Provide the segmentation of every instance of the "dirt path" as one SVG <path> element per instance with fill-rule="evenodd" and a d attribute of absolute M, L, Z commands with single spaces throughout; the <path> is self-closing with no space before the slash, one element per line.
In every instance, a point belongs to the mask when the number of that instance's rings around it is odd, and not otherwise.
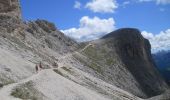
<path fill-rule="evenodd" d="M 3 100 L 12 100 L 10 99 L 15 100 L 21 100 L 17 98 L 14 98 L 14 97 L 10 95 L 13 89 L 17 86 L 21 84 L 23 84 L 32 80 L 38 76 L 39 74 L 40 73 L 43 71 L 40 71 L 40 72 L 36 74 L 34 74 L 31 76 L 27 78 L 17 82 L 18 83 L 13 83 L 5 86 L 1 89 L 0 90 L 0 98 Z M 47 70 L 46 68 L 44 71 Z"/>
<path fill-rule="evenodd" d="M 58 69 L 56 68 L 52 68 L 50 69 L 46 69 L 42 70 L 35 74 L 34 74 L 31 76 L 27 78 L 22 80 L 15 83 L 9 84 L 0 89 L 0 99 L 3 100 L 21 100 L 21 99 L 13 97 L 12 95 L 11 97 L 11 93 L 12 91 L 15 87 L 28 82 L 35 79 L 42 76 L 38 76 L 42 74 L 40 73 L 42 73 L 49 70 L 52 71 L 55 69 Z"/>
<path fill-rule="evenodd" d="M 17 86 L 21 84 L 23 84 L 32 80 L 40 75 L 40 73 L 44 71 L 56 69 L 57 68 L 52 68 L 50 69 L 46 69 L 42 70 L 35 74 L 34 74 L 31 76 L 27 78 L 22 80 L 15 83 L 9 84 L 0 89 L 0 99 L 3 100 L 22 100 L 18 98 L 16 98 L 12 96 L 11 95 L 12 90 Z M 62 60 L 70 57 L 74 54 L 78 53 L 78 51 L 74 51 L 76 52 L 70 53 L 69 54 L 62 56 L 60 59 L 59 57 L 60 61 L 62 58 Z M 79 51 L 80 52 L 84 51 L 85 49 L 92 45 L 93 44 L 88 44 L 88 45 L 84 47 L 84 48 Z M 60 68 L 61 68 L 61 66 L 57 67 Z"/>

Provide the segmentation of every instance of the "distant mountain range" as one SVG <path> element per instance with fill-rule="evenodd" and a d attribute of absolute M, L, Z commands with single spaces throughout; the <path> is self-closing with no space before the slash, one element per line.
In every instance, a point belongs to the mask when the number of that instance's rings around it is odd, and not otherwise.
<path fill-rule="evenodd" d="M 156 64 L 158 68 L 161 73 L 170 84 L 170 50 L 166 51 L 161 51 L 157 53 L 153 54 L 153 59 L 154 59 Z"/>

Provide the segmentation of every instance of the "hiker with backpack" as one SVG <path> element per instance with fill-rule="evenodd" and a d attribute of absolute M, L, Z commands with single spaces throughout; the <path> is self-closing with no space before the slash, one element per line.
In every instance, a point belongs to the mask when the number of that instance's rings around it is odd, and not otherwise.
<path fill-rule="evenodd" d="M 39 70 L 43 69 L 41 61 L 38 65 L 37 63 L 35 67 L 36 72 L 37 74 Z"/>

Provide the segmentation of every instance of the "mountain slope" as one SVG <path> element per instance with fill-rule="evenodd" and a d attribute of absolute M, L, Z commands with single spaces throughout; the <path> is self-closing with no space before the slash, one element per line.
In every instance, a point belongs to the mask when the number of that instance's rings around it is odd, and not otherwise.
<path fill-rule="evenodd" d="M 98 100 L 99 99 L 103 100 L 106 99 L 110 100 L 110 96 L 118 99 L 116 100 L 120 100 L 125 97 L 119 97 L 118 94 L 112 95 L 113 91 L 112 93 L 103 95 L 105 94 L 96 91 L 94 86 L 92 90 L 91 84 L 96 82 L 94 81 L 90 81 L 92 82 L 87 85 L 91 86 L 90 88 L 80 84 L 72 80 L 70 80 L 66 77 L 59 75 L 61 74 L 53 71 L 54 63 L 57 63 L 59 67 L 68 66 L 72 67 L 79 66 L 83 66 L 71 55 L 79 52 L 73 52 L 78 48 L 79 44 L 69 38 L 55 28 L 54 24 L 51 23 L 44 20 L 39 20 L 26 23 L 22 21 L 16 17 L 11 16 L 7 13 L 8 14 L 0 14 L 0 24 L 1 28 L 0 35 L 0 64 L 1 62 L 0 69 L 0 86 L 1 84 L 0 93 L 2 99 L 8 100 L 12 100 L 17 98 L 26 99 L 34 99 L 43 100 L 41 99 L 50 100 L 63 99 L 74 100 L 80 98 L 84 100 L 94 99 Z M 39 63 L 42 62 L 44 70 L 36 74 L 35 69 L 35 65 Z M 120 92 L 119 94 L 123 95 L 125 94 L 131 98 L 134 96 L 126 92 L 124 94 L 122 90 L 115 88 L 112 89 Z M 100 91 L 107 92 L 104 87 Z M 64 93 L 62 96 L 59 92 Z M 79 78 L 76 75 L 75 78 Z M 86 79 L 85 82 L 89 82 Z M 97 83 L 101 83 L 99 80 Z M 45 79 L 49 80 L 43 81 Z M 57 82 L 59 84 L 54 84 Z M 105 84 L 106 86 L 110 84 Z M 43 87 L 40 85 L 45 85 Z M 81 81 L 81 79 L 77 81 Z M 100 86 L 97 87 L 100 88 Z"/>
<path fill-rule="evenodd" d="M 115 31 L 100 39 L 85 43 L 80 44 L 66 36 L 56 28 L 54 24 L 44 20 L 39 20 L 28 22 L 23 22 L 20 17 L 19 0 L 0 0 L 0 10 L 5 10 L 5 13 L 0 11 L 0 97 L 4 100 L 19 100 L 21 99 L 28 100 L 79 100 L 144 100 L 141 98 L 147 98 L 152 97 L 157 99 L 154 100 L 160 100 L 163 98 L 169 99 L 170 98 L 167 94 L 168 87 L 155 68 L 154 64 L 150 56 L 150 47 L 148 41 L 144 39 L 136 29 L 122 29 Z M 43 68 L 41 71 L 36 72 L 35 68 L 41 61 Z M 9 10 L 6 8 L 12 8 L 14 4 L 18 8 Z M 6 3 L 10 3 L 7 6 Z M 14 13 L 14 16 L 10 13 Z"/>
<path fill-rule="evenodd" d="M 92 69 L 95 73 L 95 76 L 97 76 L 103 80 L 108 82 L 111 84 L 116 85 L 116 86 L 140 97 L 145 98 L 154 96 L 163 93 L 168 87 L 160 75 L 152 59 L 150 51 L 150 45 L 148 41 L 149 40 L 144 39 L 140 33 L 137 29 L 132 29 L 128 28 L 126 29 L 120 29 L 109 34 L 98 40 L 95 40 L 88 43 L 92 45 L 89 47 L 83 52 L 82 53 L 85 57 L 77 57 L 80 61 L 85 63 L 85 65 Z"/>

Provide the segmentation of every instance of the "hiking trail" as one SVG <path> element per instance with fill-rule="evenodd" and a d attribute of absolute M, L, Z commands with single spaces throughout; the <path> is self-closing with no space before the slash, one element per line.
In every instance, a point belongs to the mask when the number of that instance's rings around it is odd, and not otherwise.
<path fill-rule="evenodd" d="M 38 76 L 42 74 L 41 73 L 48 71 L 48 70 L 53 71 L 53 69 L 58 69 L 62 67 L 63 66 L 60 66 L 57 68 L 44 69 L 40 71 L 39 72 L 34 74 L 27 78 L 19 81 L 15 83 L 13 83 L 6 85 L 1 88 L 0 89 L 0 96 L 2 100 L 21 100 L 21 99 L 13 97 L 11 94 L 12 90 L 16 87 L 20 85 L 28 82 L 34 79 L 40 77 Z M 89 44 L 87 45 L 82 49 L 80 51 L 76 51 L 72 53 L 67 54 L 59 58 L 60 61 L 62 58 L 62 60 L 67 58 L 73 55 L 74 54 L 84 51 L 85 49 L 92 45 L 93 44 Z"/>

